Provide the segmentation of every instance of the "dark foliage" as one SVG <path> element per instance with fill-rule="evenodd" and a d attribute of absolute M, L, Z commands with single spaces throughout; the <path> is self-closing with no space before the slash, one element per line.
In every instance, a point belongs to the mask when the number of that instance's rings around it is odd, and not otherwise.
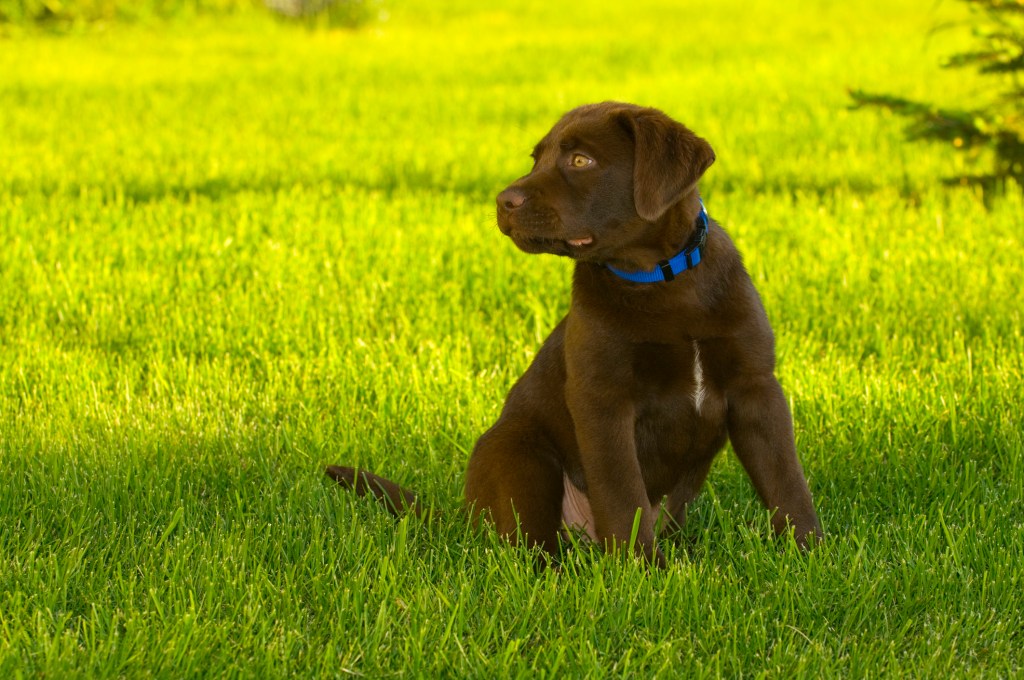
<path fill-rule="evenodd" d="M 964 109 L 943 108 L 894 96 L 857 91 L 850 92 L 855 108 L 870 106 L 883 107 L 911 120 L 905 132 L 909 140 L 948 143 L 974 161 L 984 158 L 992 158 L 991 169 L 987 172 L 951 178 L 952 182 L 1005 186 L 1005 179 L 1012 178 L 1020 185 L 1024 184 L 1024 0 L 962 0 L 970 5 L 976 19 L 970 24 L 978 46 L 973 50 L 953 55 L 942 65 L 946 68 L 973 69 L 979 81 L 979 95 L 976 105 Z"/>

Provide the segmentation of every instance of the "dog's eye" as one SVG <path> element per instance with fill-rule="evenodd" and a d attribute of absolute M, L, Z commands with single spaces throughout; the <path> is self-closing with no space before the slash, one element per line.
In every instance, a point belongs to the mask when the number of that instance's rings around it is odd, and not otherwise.
<path fill-rule="evenodd" d="M 591 158 L 579 153 L 573 153 L 570 159 L 571 166 L 575 168 L 583 168 L 589 166 L 594 162 Z"/>

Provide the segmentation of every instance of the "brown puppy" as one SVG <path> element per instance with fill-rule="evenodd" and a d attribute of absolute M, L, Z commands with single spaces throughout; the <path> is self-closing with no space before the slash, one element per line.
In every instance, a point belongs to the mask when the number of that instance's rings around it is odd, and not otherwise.
<path fill-rule="evenodd" d="M 468 464 L 465 495 L 474 515 L 488 517 L 502 535 L 554 552 L 564 527 L 580 528 L 608 549 L 623 548 L 635 531 L 635 550 L 649 559 L 664 561 L 654 542 L 659 519 L 680 525 L 714 458 L 728 438 L 764 504 L 773 511 L 772 524 L 778 534 L 792 526 L 801 546 L 822 533 L 796 452 L 789 408 L 774 374 L 774 338 L 762 305 L 731 239 L 705 214 L 696 183 L 716 158 L 708 143 L 658 110 L 607 101 L 568 112 L 534 148 L 534 168 L 497 196 L 498 226 L 524 252 L 561 254 L 576 260 L 570 310 L 542 346 L 530 367 L 510 391 L 499 419 L 478 441 Z M 406 506 L 418 511 L 414 495 L 381 477 L 332 466 L 327 473 L 343 484 L 380 497 L 395 512 Z"/>

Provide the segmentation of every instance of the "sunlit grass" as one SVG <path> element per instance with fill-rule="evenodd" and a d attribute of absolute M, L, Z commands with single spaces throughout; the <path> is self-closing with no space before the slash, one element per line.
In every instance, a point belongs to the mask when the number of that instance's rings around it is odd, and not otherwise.
<path fill-rule="evenodd" d="M 690 10 L 655 2 L 559 9 L 542 2 L 495 10 L 468 2 L 395 6 L 389 19 L 356 32 L 305 31 L 256 16 L 132 27 L 112 25 L 63 36 L 28 33 L 0 43 L 0 673 L 51 676 L 324 675 L 639 676 L 767 675 L 809 677 L 1011 675 L 1021 671 L 1024 355 L 1020 192 L 990 198 L 940 185 L 958 161 L 939 148 L 906 145 L 896 119 L 847 109 L 847 86 L 932 98 L 969 98 L 973 86 L 934 67 L 956 38 L 927 30 L 957 15 L 957 5 L 814 3 L 799 13 L 767 3 L 720 3 Z M 534 574 L 530 557 L 458 521 L 462 473 L 471 444 L 496 416 L 504 394 L 566 308 L 570 263 L 518 253 L 494 227 L 494 192 L 528 169 L 527 152 L 563 110 L 606 98 L 662 107 L 709 139 L 719 156 L 702 186 L 709 209 L 738 242 L 776 328 L 781 379 L 793 406 L 800 452 L 828 535 L 808 556 L 770 538 L 767 519 L 732 455 L 719 460 L 664 573 L 579 550 L 568 555 L 562 573 Z M 319 470 L 330 462 L 357 462 L 409 484 L 450 515 L 439 527 L 392 519 L 325 482 Z"/>

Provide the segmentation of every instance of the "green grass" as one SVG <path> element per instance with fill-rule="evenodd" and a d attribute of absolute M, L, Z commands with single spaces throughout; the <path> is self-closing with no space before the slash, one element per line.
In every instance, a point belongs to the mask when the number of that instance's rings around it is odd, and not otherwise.
<path fill-rule="evenodd" d="M 954 34 L 925 35 L 934 24 L 960 15 L 957 4 L 811 2 L 797 12 L 774 3 L 723 2 L 685 10 L 667 2 L 589 3 L 571 11 L 540 2 L 509 4 L 395 2 L 389 19 L 357 31 L 306 31 L 256 14 L 165 25 L 107 25 L 62 37 L 28 30 L 0 42 L 0 677 L 214 676 L 766 677 L 1011 677 L 1024 671 L 1024 487 L 1022 285 L 1024 203 L 1018 190 L 996 198 L 940 185 L 960 162 L 944 149 L 904 144 L 897 118 L 847 110 L 847 86 L 955 102 L 971 96 L 973 84 L 933 66 L 957 47 Z M 612 98 L 659 106 L 708 138 L 719 156 L 702 185 L 706 204 L 739 244 L 776 328 L 782 382 L 793 406 L 800 453 L 828 535 L 809 555 L 770 538 L 767 518 L 731 452 L 719 459 L 664 572 L 580 550 L 568 554 L 563 572 L 535 575 L 529 555 L 456 520 L 467 453 L 568 303 L 569 261 L 520 254 L 494 227 L 493 194 L 528 169 L 527 153 L 560 113 L 576 104 Z M 454 517 L 441 527 L 398 521 L 327 483 L 320 468 L 334 461 L 360 464 L 407 483 Z"/>

